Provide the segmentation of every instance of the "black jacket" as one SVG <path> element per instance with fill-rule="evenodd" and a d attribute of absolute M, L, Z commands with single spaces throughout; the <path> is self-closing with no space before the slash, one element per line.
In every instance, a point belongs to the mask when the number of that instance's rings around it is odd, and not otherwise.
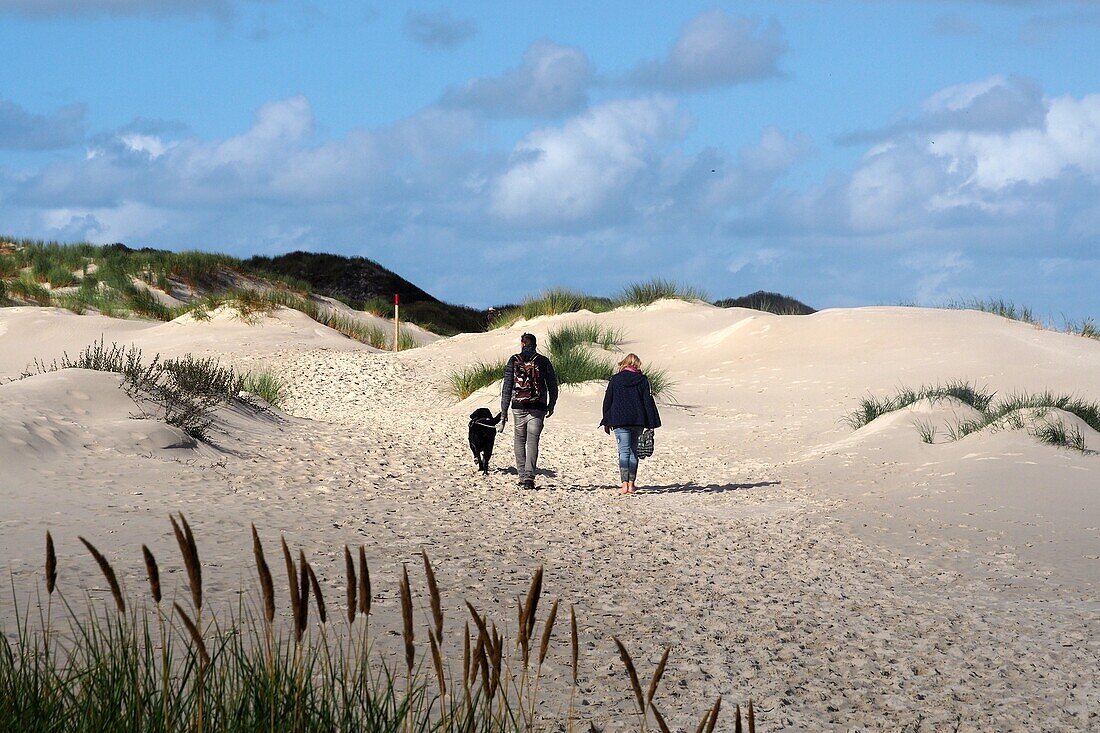
<path fill-rule="evenodd" d="M 506 415 L 509 408 L 544 410 L 554 411 L 559 391 L 557 378 L 552 364 L 548 358 L 541 354 L 529 352 L 525 354 L 521 352 L 523 358 L 529 361 L 532 356 L 536 361 L 539 370 L 540 380 L 540 400 L 534 404 L 520 405 L 512 403 L 512 394 L 514 386 L 514 362 L 516 354 L 509 358 L 505 368 L 502 387 L 501 412 Z"/>
<path fill-rule="evenodd" d="M 647 428 L 657 428 L 661 426 L 661 420 L 651 390 L 648 378 L 642 373 L 627 370 L 623 370 L 612 376 L 607 387 L 603 403 L 603 418 L 600 424 L 610 427 L 626 427 L 635 426 Z"/>

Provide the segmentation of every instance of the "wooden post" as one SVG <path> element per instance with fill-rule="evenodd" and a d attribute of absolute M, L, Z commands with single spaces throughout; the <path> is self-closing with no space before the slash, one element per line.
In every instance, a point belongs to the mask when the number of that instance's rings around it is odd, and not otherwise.
<path fill-rule="evenodd" d="M 394 323 L 395 327 L 393 349 L 395 352 L 400 350 L 400 336 L 399 313 L 399 294 L 394 294 Z"/>

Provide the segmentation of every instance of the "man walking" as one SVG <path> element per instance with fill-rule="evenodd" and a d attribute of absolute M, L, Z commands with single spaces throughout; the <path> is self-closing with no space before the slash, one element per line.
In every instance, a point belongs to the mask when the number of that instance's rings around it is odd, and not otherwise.
<path fill-rule="evenodd" d="M 533 334 L 526 333 L 521 336 L 521 351 L 510 358 L 505 367 L 502 390 L 501 412 L 502 418 L 498 430 L 503 433 L 510 406 L 514 419 L 514 443 L 519 485 L 527 489 L 535 488 L 539 441 L 545 419 L 553 415 L 558 395 L 558 382 L 550 359 L 536 352 L 537 340 Z"/>

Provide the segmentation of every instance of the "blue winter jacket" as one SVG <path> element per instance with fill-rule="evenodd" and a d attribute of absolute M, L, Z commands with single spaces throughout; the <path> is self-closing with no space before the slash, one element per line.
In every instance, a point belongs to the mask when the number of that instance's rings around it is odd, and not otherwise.
<path fill-rule="evenodd" d="M 648 378 L 643 373 L 627 370 L 623 370 L 612 376 L 607 387 L 603 403 L 603 418 L 600 424 L 613 428 L 635 426 L 646 428 L 657 428 L 661 426 L 661 420 L 651 390 Z"/>

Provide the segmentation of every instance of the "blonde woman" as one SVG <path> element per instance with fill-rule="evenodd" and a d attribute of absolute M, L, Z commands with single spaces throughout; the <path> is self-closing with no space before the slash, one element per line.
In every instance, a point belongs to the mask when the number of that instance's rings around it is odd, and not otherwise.
<path fill-rule="evenodd" d="M 636 354 L 630 353 L 618 364 L 616 372 L 609 381 L 603 403 L 603 418 L 600 424 L 606 433 L 614 432 L 617 441 L 622 494 L 634 494 L 638 465 L 638 441 L 643 429 L 661 427 L 661 422 L 648 379 L 642 372 L 642 362 Z"/>

